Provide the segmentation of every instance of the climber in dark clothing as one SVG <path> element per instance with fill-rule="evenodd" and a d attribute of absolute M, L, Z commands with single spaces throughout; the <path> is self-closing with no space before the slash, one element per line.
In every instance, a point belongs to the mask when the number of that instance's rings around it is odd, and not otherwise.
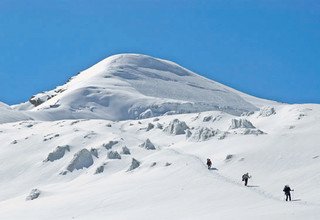
<path fill-rule="evenodd" d="M 288 186 L 290 185 L 285 185 L 284 190 L 283 188 L 283 192 L 284 192 L 286 197 L 286 201 L 288 201 L 288 198 L 290 202 L 291 200 L 291 193 L 290 192 L 295 190 L 290 190 L 292 189 Z"/>
<path fill-rule="evenodd" d="M 248 179 L 252 177 L 248 175 L 250 174 L 247 173 L 242 176 L 242 181 L 246 182 L 245 183 L 245 187 L 246 185 L 247 187 Z"/>
<path fill-rule="evenodd" d="M 207 162 L 208 163 L 206 163 L 208 167 L 209 171 L 211 169 L 212 163 L 210 159 L 208 157 Z"/>

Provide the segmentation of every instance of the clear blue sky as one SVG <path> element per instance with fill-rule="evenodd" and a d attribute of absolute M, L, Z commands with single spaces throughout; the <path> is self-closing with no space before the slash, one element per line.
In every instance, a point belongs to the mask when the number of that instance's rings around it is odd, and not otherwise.
<path fill-rule="evenodd" d="M 320 0 L 314 0 L 170 0 L 111 0 L 107 1 L 87 0 L 57 0 L 53 1 L 33 0 L 0 0 L 0 101 L 10 104 L 26 101 L 32 95 L 41 91 L 52 89 L 64 83 L 70 77 L 110 55 L 120 53 L 141 53 L 174 61 L 200 74 L 244 92 L 260 97 L 290 103 L 320 103 Z"/>

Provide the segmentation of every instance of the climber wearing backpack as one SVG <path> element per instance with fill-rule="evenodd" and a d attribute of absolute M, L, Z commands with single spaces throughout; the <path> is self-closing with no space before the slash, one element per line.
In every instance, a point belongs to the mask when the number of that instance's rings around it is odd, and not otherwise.
<path fill-rule="evenodd" d="M 211 169 L 212 163 L 210 159 L 208 157 L 207 162 L 208 163 L 206 163 L 208 167 L 209 171 Z"/>
<path fill-rule="evenodd" d="M 284 192 L 286 197 L 286 201 L 288 201 L 288 198 L 290 202 L 291 200 L 291 191 L 295 191 L 288 186 L 290 185 L 285 185 L 284 190 L 283 188 L 283 192 Z"/>
<path fill-rule="evenodd" d="M 245 182 L 245 186 L 247 186 L 248 180 L 248 179 L 252 177 L 247 173 L 245 173 L 244 175 L 243 173 L 242 180 L 243 181 Z"/>

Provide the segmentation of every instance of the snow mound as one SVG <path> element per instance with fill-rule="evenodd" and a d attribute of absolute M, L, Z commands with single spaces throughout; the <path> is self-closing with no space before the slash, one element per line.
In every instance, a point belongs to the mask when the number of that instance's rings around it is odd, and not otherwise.
<path fill-rule="evenodd" d="M 178 135 L 185 134 L 187 129 L 189 129 L 189 128 L 186 124 L 185 122 L 181 121 L 177 120 L 179 119 L 173 119 L 175 120 L 171 121 L 169 125 L 165 128 L 164 129 L 163 131 L 168 134 L 173 135 Z"/>
<path fill-rule="evenodd" d="M 75 170 L 77 170 L 90 167 L 94 163 L 91 152 L 86 149 L 83 149 L 74 155 L 74 157 L 67 167 L 66 169 L 71 172 L 72 172 Z"/>
<path fill-rule="evenodd" d="M 156 148 L 152 142 L 151 143 L 150 139 L 146 139 L 146 141 L 140 145 L 139 146 L 139 147 L 144 148 L 148 150 L 155 150 Z"/>
<path fill-rule="evenodd" d="M 70 152 L 70 147 L 69 145 L 65 145 L 63 146 L 57 146 L 55 150 L 53 152 L 49 153 L 47 157 L 44 161 L 45 162 L 50 162 L 48 161 L 52 162 L 56 160 L 59 160 L 60 159 L 65 155 L 66 151 Z"/>

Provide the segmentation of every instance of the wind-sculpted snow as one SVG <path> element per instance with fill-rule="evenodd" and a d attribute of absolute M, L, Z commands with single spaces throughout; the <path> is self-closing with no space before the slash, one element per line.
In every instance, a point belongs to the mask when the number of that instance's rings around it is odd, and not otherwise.
<path fill-rule="evenodd" d="M 141 162 L 134 158 L 132 158 L 131 164 L 128 170 L 126 171 L 131 171 L 138 168 L 140 166 Z"/>
<path fill-rule="evenodd" d="M 74 155 L 74 157 L 70 163 L 67 167 L 66 169 L 71 172 L 72 172 L 75 170 L 77 170 L 90 167 L 93 163 L 94 162 L 91 153 L 87 149 L 83 149 Z"/>
<path fill-rule="evenodd" d="M 53 162 L 53 161 L 61 159 L 64 155 L 65 155 L 66 151 L 70 152 L 70 146 L 68 145 L 64 145 L 66 146 L 58 146 L 53 152 L 49 153 L 47 157 L 44 161 L 45 162 L 49 162 L 47 161 Z"/>
<path fill-rule="evenodd" d="M 258 129 L 249 121 L 245 119 L 232 119 L 231 124 L 229 128 L 230 131 L 231 129 L 234 134 L 253 135 L 259 135 L 264 134 L 266 133 Z"/>
<path fill-rule="evenodd" d="M 224 139 L 227 133 L 228 132 L 223 132 L 218 129 L 214 129 L 206 127 L 199 127 L 195 129 L 186 137 L 190 136 L 189 137 L 189 140 L 194 141 L 206 141 L 216 136 L 220 139 Z"/>
<path fill-rule="evenodd" d="M 318 148 L 320 124 L 320 105 L 284 105 L 275 107 L 276 114 L 269 117 L 258 117 L 259 113 L 238 117 L 226 113 L 213 111 L 180 115 L 164 116 L 148 119 L 120 121 L 94 120 L 31 121 L 15 122 L 0 125 L 0 168 L 2 176 L 0 180 L 0 199 L 0 219 L 94 219 L 144 219 L 208 219 L 273 219 L 278 220 L 320 219 L 320 203 L 317 171 L 320 169 Z M 175 118 L 188 126 L 183 135 L 169 135 L 158 128 L 157 124 L 167 127 Z M 292 196 L 294 201 L 287 203 L 283 200 L 282 186 L 288 184 L 295 190 Z M 248 187 L 244 187 L 240 177 L 246 172 L 253 176 L 249 181 Z M 209 171 L 205 163 L 207 158 L 212 159 L 212 166 Z M 150 122 L 155 126 L 152 130 L 146 131 Z M 233 119 L 237 120 L 233 129 L 229 129 Z M 61 149 L 68 144 L 71 148 L 66 148 L 63 157 Z M 39 197 L 33 201 L 25 201 L 28 195 L 32 198 Z M 111 159 L 119 156 L 110 156 L 111 150 L 114 155 L 120 155 L 122 159 Z M 155 150 L 147 150 L 150 141 Z M 37 189 L 41 194 L 36 191 L 30 193 L 30 189 Z M 211 120 L 202 120 L 209 115 Z"/>
<path fill-rule="evenodd" d="M 261 108 L 260 113 L 259 111 L 259 116 L 264 117 L 268 117 L 272 115 L 276 114 L 276 112 L 274 108 L 275 107 L 266 106 L 268 107 L 265 107 Z"/>
<path fill-rule="evenodd" d="M 151 143 L 150 139 L 146 139 L 146 141 L 139 145 L 139 147 L 149 150 L 155 150 L 156 148 L 152 142 Z"/>
<path fill-rule="evenodd" d="M 121 153 L 126 155 L 130 155 L 131 154 L 129 148 L 125 146 L 121 148 L 123 149 L 122 150 Z"/>
<path fill-rule="evenodd" d="M 27 102 L 13 107 L 31 118 L 39 120 L 84 119 L 104 119 L 115 120 L 142 119 L 159 116 L 174 114 L 179 114 L 208 111 L 221 111 L 236 115 L 259 110 L 260 103 L 269 104 L 273 102 L 252 97 L 242 93 L 223 85 L 198 75 L 172 62 L 143 55 L 135 54 L 122 54 L 109 57 L 105 59 L 74 77 L 64 85 L 52 90 L 35 95 Z"/>
<path fill-rule="evenodd" d="M 168 134 L 173 135 L 178 135 L 185 134 L 187 129 L 189 129 L 189 128 L 186 124 L 185 122 L 181 121 L 177 120 L 179 119 L 174 119 L 174 120 L 170 122 L 170 124 L 166 127 L 165 127 L 163 131 Z"/>
<path fill-rule="evenodd" d="M 231 124 L 229 129 L 245 128 L 252 129 L 250 128 L 255 128 L 251 122 L 245 119 L 232 119 Z"/>
<path fill-rule="evenodd" d="M 121 159 L 121 158 L 120 154 L 116 151 L 109 151 L 107 155 L 109 159 Z"/>
<path fill-rule="evenodd" d="M 38 198 L 40 196 L 41 192 L 40 190 L 36 189 L 32 189 L 30 193 L 26 198 L 27 202 L 29 200 L 33 200 Z"/>

